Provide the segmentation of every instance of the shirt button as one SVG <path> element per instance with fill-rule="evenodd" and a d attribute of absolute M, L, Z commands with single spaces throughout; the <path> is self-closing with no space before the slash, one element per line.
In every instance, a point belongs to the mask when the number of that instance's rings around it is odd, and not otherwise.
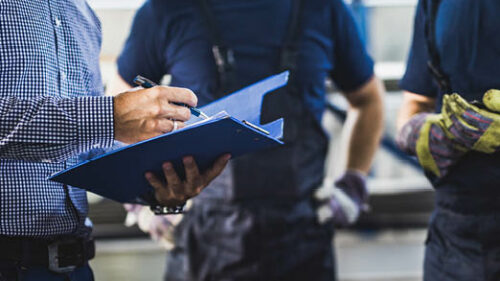
<path fill-rule="evenodd" d="M 55 26 L 57 27 L 61 26 L 61 20 L 59 18 L 55 18 L 54 21 Z"/>
<path fill-rule="evenodd" d="M 62 80 L 66 80 L 66 76 L 67 77 L 65 72 L 64 71 L 60 71 L 60 76 Z"/>

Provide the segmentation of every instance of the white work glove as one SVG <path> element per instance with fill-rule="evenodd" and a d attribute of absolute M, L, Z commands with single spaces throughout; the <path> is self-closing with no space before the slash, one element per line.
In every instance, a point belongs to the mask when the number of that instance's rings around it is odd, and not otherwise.
<path fill-rule="evenodd" d="M 361 212 L 368 210 L 368 192 L 367 192 L 365 176 L 363 173 L 357 171 L 349 170 L 344 173 L 344 175 L 334 182 L 332 180 L 326 179 L 323 184 L 315 193 L 314 197 L 322 203 L 317 210 L 318 223 L 323 224 L 331 220 L 332 220 L 336 226 L 347 226 L 356 222 Z"/>
<path fill-rule="evenodd" d="M 153 240 L 157 242 L 167 250 L 171 250 L 174 246 L 174 234 L 175 226 L 179 224 L 183 216 L 178 214 L 168 215 L 155 215 L 148 206 L 125 204 L 124 207 L 128 211 L 125 224 L 128 228 L 136 224 L 143 232 L 148 233 Z"/>

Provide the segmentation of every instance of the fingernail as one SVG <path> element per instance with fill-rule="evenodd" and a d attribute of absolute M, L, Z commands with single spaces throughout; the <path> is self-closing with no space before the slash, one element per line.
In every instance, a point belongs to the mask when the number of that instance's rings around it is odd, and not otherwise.
<path fill-rule="evenodd" d="M 184 157 L 183 160 L 184 164 L 189 164 L 193 163 L 193 158 L 190 156 L 186 157 Z"/>
<path fill-rule="evenodd" d="M 224 158 L 226 161 L 230 160 L 232 156 L 230 155 L 232 154 L 226 154 L 224 157 Z"/>
<path fill-rule="evenodd" d="M 145 176 L 147 179 L 151 179 L 152 177 L 152 173 L 148 172 L 147 173 L 146 171 Z"/>
<path fill-rule="evenodd" d="M 163 168 L 167 170 L 171 170 L 172 168 L 172 164 L 169 162 L 163 164 Z"/>

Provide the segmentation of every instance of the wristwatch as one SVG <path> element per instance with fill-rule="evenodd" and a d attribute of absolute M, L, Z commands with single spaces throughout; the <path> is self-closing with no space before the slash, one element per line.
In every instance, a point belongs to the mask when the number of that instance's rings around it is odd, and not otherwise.
<path fill-rule="evenodd" d="M 150 210 L 156 215 L 157 215 L 180 214 L 184 212 L 184 207 L 185 209 L 186 202 L 183 202 L 176 205 L 166 206 L 164 206 L 157 201 L 155 197 L 154 192 L 148 192 L 142 196 L 135 199 L 135 203 L 138 204 L 144 205 L 148 205 L 150 206 Z"/>
<path fill-rule="evenodd" d="M 152 212 L 156 215 L 162 215 L 177 214 L 181 214 L 185 211 L 184 210 L 186 203 L 181 203 L 183 204 L 172 206 L 162 206 L 158 204 L 151 205 L 150 208 Z"/>

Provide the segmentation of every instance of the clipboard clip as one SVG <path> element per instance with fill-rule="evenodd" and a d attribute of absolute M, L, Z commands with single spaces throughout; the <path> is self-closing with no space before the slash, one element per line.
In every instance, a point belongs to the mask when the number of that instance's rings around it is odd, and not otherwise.
<path fill-rule="evenodd" d="M 267 135 L 269 135 L 271 134 L 267 131 L 245 120 L 244 120 L 241 122 L 248 126 L 261 132 Z"/>

